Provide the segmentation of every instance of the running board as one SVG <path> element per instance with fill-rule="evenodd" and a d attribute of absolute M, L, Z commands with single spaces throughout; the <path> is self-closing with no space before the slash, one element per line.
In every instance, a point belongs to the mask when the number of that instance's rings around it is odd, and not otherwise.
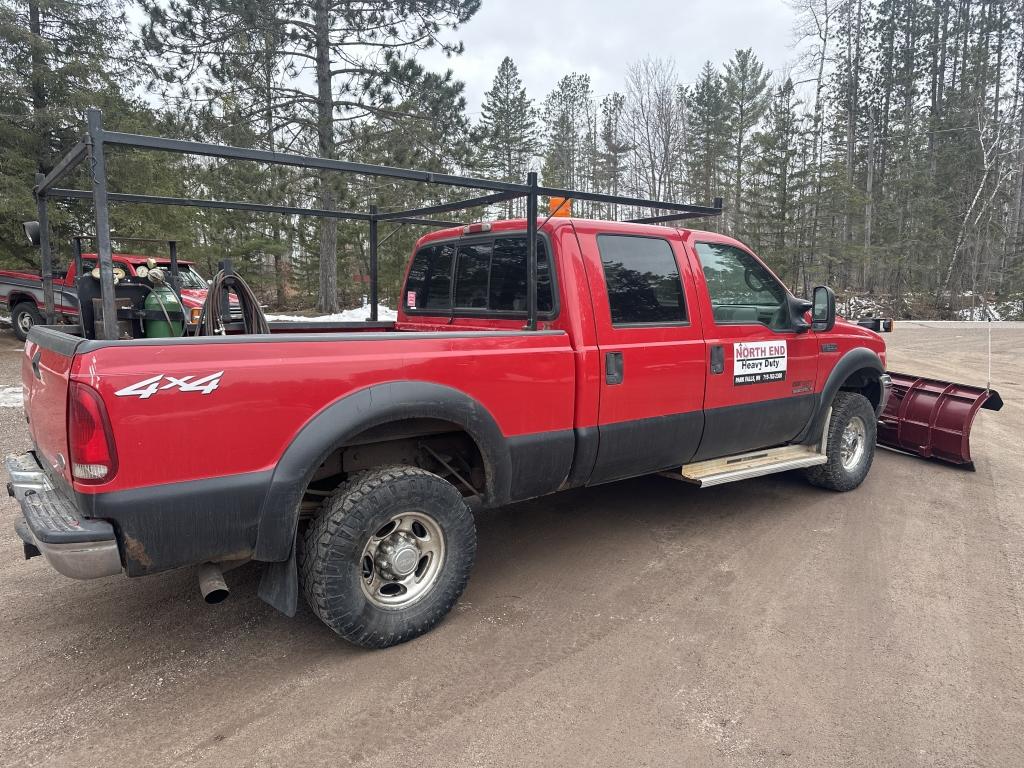
<path fill-rule="evenodd" d="M 827 462 L 827 456 L 819 452 L 817 446 L 792 445 L 698 462 L 682 466 L 681 473 L 671 472 L 663 472 L 665 476 L 695 484 L 701 487 L 708 487 L 784 471 L 823 464 Z"/>

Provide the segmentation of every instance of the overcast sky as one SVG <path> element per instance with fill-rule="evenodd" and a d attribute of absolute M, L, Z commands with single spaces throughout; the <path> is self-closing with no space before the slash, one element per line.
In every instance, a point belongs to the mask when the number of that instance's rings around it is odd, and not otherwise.
<path fill-rule="evenodd" d="M 772 72 L 785 70 L 796 58 L 792 47 L 794 12 L 785 0 L 722 0 L 715 2 L 688 0 L 483 0 L 481 9 L 464 27 L 448 36 L 465 42 L 466 53 L 451 60 L 436 52 L 426 53 L 422 61 L 436 71 L 451 67 L 457 78 L 465 82 L 469 113 L 476 119 L 484 92 L 489 89 L 501 59 L 508 54 L 516 62 L 530 98 L 538 105 L 561 77 L 574 71 L 589 74 L 598 97 L 623 88 L 624 73 L 628 63 L 647 56 L 675 59 L 681 82 L 692 82 L 706 59 L 718 65 L 729 59 L 735 49 L 751 47 Z"/>

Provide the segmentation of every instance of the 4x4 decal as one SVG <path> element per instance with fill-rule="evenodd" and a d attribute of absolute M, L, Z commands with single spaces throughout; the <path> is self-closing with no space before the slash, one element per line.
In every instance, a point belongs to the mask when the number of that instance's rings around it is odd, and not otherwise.
<path fill-rule="evenodd" d="M 177 388 L 180 392 L 199 392 L 205 396 L 217 389 L 224 370 L 198 378 L 194 375 L 179 377 L 161 374 L 142 380 L 116 391 L 114 395 L 123 397 L 135 396 L 141 399 L 147 399 L 158 392 Z"/>

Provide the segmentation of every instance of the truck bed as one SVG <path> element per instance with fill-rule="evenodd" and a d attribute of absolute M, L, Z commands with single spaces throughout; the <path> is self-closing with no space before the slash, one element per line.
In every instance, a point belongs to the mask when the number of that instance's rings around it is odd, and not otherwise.
<path fill-rule="evenodd" d="M 34 328 L 24 353 L 23 378 L 29 398 L 28 411 L 41 421 L 32 432 L 37 448 L 52 455 L 65 449 L 64 413 L 68 378 L 81 381 L 97 390 L 106 405 L 120 456 L 118 473 L 111 482 L 81 490 L 86 493 L 106 492 L 227 475 L 269 471 L 305 423 L 330 404 L 365 387 L 397 379 L 433 383 L 458 389 L 485 407 L 506 437 L 573 428 L 574 362 L 568 336 L 561 331 L 533 332 L 482 330 L 450 332 L 397 330 L 394 323 L 381 323 L 371 330 L 363 323 L 334 324 L 332 330 L 304 328 L 305 323 L 284 323 L 269 336 L 228 335 L 118 341 L 90 341 L 47 328 Z M 188 386 L 220 373 L 207 384 L 207 391 Z M 38 355 L 43 380 L 34 373 L 32 360 Z M 203 423 L 203 438 L 194 432 L 199 418 Z M 154 392 L 144 382 L 159 376 Z"/>

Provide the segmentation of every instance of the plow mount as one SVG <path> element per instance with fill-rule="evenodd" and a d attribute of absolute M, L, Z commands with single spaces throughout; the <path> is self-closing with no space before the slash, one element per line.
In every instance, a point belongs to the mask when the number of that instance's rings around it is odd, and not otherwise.
<path fill-rule="evenodd" d="M 1003 404 L 1001 397 L 995 390 L 898 373 L 889 372 L 892 382 L 891 395 L 879 420 L 877 442 L 881 445 L 924 457 L 937 459 L 955 464 L 973 466 L 969 441 L 971 428 L 977 412 L 982 408 L 998 412 Z"/>

